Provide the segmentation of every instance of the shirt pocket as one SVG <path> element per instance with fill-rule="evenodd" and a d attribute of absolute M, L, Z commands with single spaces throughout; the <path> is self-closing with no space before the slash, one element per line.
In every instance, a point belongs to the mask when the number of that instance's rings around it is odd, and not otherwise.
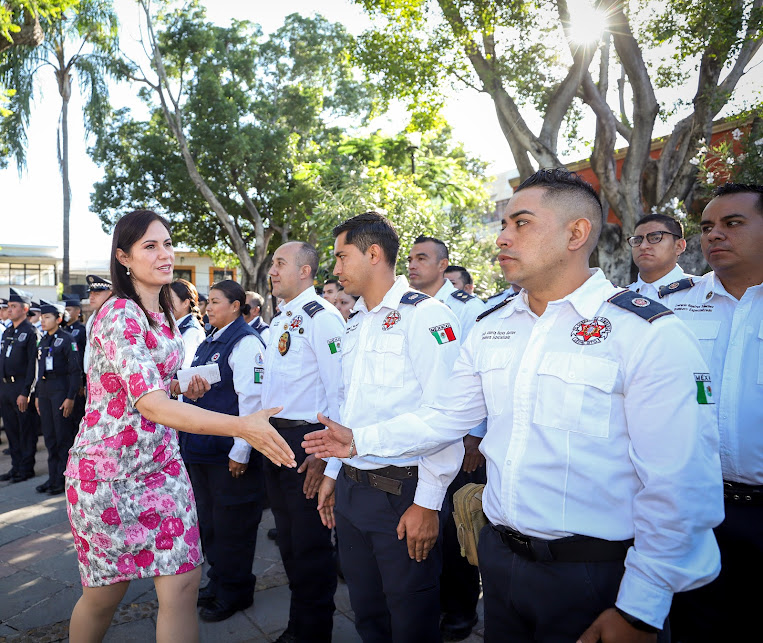
<path fill-rule="evenodd" d="M 396 388 L 402 387 L 404 383 L 405 365 L 405 355 L 403 354 L 404 336 L 390 334 L 371 338 L 365 349 L 371 353 L 370 358 L 366 362 L 363 377 L 363 383 L 369 385 Z"/>
<path fill-rule="evenodd" d="M 699 343 L 703 359 L 708 366 L 710 365 L 715 344 L 719 331 L 721 323 L 719 321 L 703 320 L 683 320 L 686 325 L 697 339 Z"/>
<path fill-rule="evenodd" d="M 618 363 L 604 358 L 571 353 L 548 352 L 544 357 L 538 369 L 538 387 L 533 422 L 546 427 L 604 438 L 609 436 L 612 397 L 619 369 Z"/>
<path fill-rule="evenodd" d="M 511 399 L 513 387 L 509 385 L 508 371 L 514 356 L 513 352 L 506 350 L 492 350 L 481 352 L 475 362 L 475 369 L 481 379 L 484 398 L 490 416 L 500 415 L 504 411 L 507 399 Z"/>

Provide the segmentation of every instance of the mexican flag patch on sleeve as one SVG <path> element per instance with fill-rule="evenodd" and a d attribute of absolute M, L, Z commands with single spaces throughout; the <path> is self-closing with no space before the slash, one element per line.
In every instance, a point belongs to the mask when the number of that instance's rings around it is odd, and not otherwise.
<path fill-rule="evenodd" d="M 429 328 L 430 332 L 439 344 L 445 344 L 456 340 L 455 334 L 450 324 L 444 324 Z"/>
<path fill-rule="evenodd" d="M 341 347 L 341 337 L 334 337 L 336 338 L 329 339 L 328 342 L 329 349 L 331 354 L 335 354 L 340 351 Z"/>
<path fill-rule="evenodd" d="M 694 376 L 697 388 L 697 400 L 698 404 L 715 404 L 713 397 L 710 374 L 708 373 L 694 373 Z"/>

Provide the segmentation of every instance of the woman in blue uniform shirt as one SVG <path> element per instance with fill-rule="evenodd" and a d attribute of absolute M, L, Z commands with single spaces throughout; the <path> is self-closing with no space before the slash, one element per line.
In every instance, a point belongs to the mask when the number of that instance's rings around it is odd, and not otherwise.
<path fill-rule="evenodd" d="M 64 492 L 64 470 L 66 466 L 68 450 L 72 446 L 76 430 L 73 413 L 75 398 L 81 385 L 81 365 L 78 345 L 71 334 L 61 328 L 64 310 L 56 304 L 41 300 L 41 328 L 44 333 L 38 345 L 37 358 L 37 380 L 35 405 L 40 416 L 43 436 L 48 453 L 48 481 L 36 487 L 37 492 L 56 495 Z"/>
<path fill-rule="evenodd" d="M 252 604 L 256 578 L 252 573 L 257 531 L 263 508 L 263 480 L 261 456 L 244 441 L 231 438 L 180 433 L 181 452 L 192 482 L 197 506 L 203 551 L 210 565 L 208 584 L 199 591 L 200 617 L 207 622 L 224 620 Z M 210 391 L 196 401 L 184 400 L 206 409 L 233 415 L 246 415 L 261 408 L 260 390 L 263 374 L 263 345 L 258 335 L 242 318 L 247 308 L 244 289 L 235 281 L 227 280 L 213 285 L 209 292 L 207 314 L 214 330 L 196 350 L 191 366 L 218 364 L 221 381 L 212 385 Z"/>

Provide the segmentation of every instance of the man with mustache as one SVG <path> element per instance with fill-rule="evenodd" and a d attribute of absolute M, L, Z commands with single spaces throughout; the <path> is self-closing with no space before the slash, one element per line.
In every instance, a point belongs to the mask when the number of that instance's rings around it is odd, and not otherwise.
<path fill-rule="evenodd" d="M 713 271 L 699 278 L 680 280 L 660 289 L 661 302 L 670 307 L 698 338 L 713 383 L 697 380 L 698 393 L 703 395 L 715 415 L 720 434 L 720 451 L 724 485 L 725 520 L 715 531 L 720 549 L 722 565 L 719 578 L 705 588 L 678 597 L 671 618 L 680 641 L 745 640 L 758 624 L 758 592 L 739 591 L 763 573 L 763 432 L 763 335 L 763 186 L 728 183 L 716 190 L 715 197 L 705 208 L 700 222 L 702 251 Z"/>
<path fill-rule="evenodd" d="M 481 531 L 478 551 L 483 584 L 486 642 L 650 642 L 671 640 L 666 620 L 674 593 L 700 586 L 716 578 L 721 563 L 712 530 L 722 519 L 722 491 L 717 432 L 710 407 L 700 400 L 694 374 L 710 380 L 695 338 L 670 310 L 640 295 L 616 287 L 588 263 L 604 222 L 600 200 L 591 186 L 570 171 L 540 170 L 517 187 L 504 212 L 498 258 L 507 281 L 522 288 L 519 294 L 482 315 L 464 344 L 442 396 L 417 410 L 368 426 L 344 427 L 320 417 L 329 428 L 306 436 L 305 449 L 321 457 L 335 455 L 407 456 L 461 439 L 481 418 L 488 416 L 488 431 L 480 447 L 489 467 L 482 505 L 489 524 Z"/>
<path fill-rule="evenodd" d="M 683 228 L 679 221 L 667 215 L 661 214 L 650 214 L 643 217 L 637 222 L 633 235 L 627 239 L 631 248 L 633 260 L 640 271 L 637 280 L 628 286 L 630 290 L 657 301 L 659 288 L 692 276 L 683 271 L 677 263 L 677 259 L 686 249 L 686 241 L 683 236 Z"/>

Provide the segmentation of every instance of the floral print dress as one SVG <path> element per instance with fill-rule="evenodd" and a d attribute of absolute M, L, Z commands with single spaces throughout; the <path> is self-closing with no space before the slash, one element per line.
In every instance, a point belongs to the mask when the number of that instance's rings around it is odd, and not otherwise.
<path fill-rule="evenodd" d="M 180 574 L 191 570 L 203 562 L 193 490 L 181 457 L 175 430 L 149 421 L 141 416 L 135 405 L 142 396 L 156 390 L 168 391 L 170 382 L 183 359 L 183 340 L 166 323 L 163 315 L 151 313 L 160 326 L 152 330 L 145 315 L 136 303 L 128 299 L 111 298 L 99 310 L 92 328 L 86 412 L 71 450 L 65 475 L 67 508 L 77 553 L 82 584 L 90 588 L 145 577 Z"/>

